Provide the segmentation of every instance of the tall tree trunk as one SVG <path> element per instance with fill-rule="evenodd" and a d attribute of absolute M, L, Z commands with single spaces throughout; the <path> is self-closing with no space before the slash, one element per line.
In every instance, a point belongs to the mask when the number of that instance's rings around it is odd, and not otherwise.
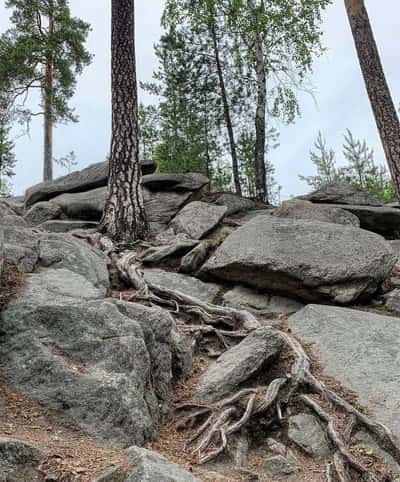
<path fill-rule="evenodd" d="M 353 35 L 354 40 L 358 55 L 368 94 L 379 132 L 388 164 L 394 184 L 398 200 L 400 201 L 400 123 L 385 76 L 379 54 L 366 8 L 363 0 L 345 0 L 345 4 Z"/>
<path fill-rule="evenodd" d="M 219 81 L 224 112 L 225 121 L 228 135 L 231 154 L 233 175 L 235 190 L 236 194 L 240 196 L 242 195 L 239 173 L 239 167 L 234 133 L 229 104 L 225 84 L 221 61 L 220 59 L 218 43 L 215 25 L 211 24 L 210 29 L 218 77 Z"/>
<path fill-rule="evenodd" d="M 128 243 L 145 237 L 148 230 L 143 198 L 141 169 L 139 161 L 138 116 L 137 82 L 136 75 L 135 45 L 134 0 L 112 0 L 112 130 L 111 151 L 109 171 L 109 192 L 101 223 L 102 229 L 115 241 Z"/>
<path fill-rule="evenodd" d="M 44 97 L 44 149 L 43 172 L 43 181 L 49 181 L 53 180 L 53 129 L 54 125 L 53 110 L 53 91 L 54 73 L 53 56 L 49 55 L 46 61 L 45 72 L 45 82 L 43 95 Z M 54 18 L 50 16 L 49 21 L 49 31 L 50 35 L 54 33 Z"/>

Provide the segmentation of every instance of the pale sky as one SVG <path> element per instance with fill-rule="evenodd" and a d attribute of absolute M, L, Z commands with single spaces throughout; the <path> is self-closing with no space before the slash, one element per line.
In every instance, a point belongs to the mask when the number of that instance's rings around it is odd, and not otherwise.
<path fill-rule="evenodd" d="M 384 157 L 364 85 L 345 11 L 343 0 L 334 0 L 324 16 L 324 44 L 328 49 L 324 57 L 315 63 L 312 79 L 317 105 L 309 95 L 301 95 L 302 116 L 293 125 L 281 128 L 281 146 L 270 155 L 277 172 L 277 180 L 283 187 L 282 198 L 307 192 L 309 188 L 298 179 L 298 174 L 310 175 L 314 172 L 309 153 L 319 129 L 328 140 L 328 143 L 340 153 L 344 130 L 349 127 L 357 137 L 364 138 L 375 149 L 377 160 L 383 163 Z M 90 23 L 93 29 L 89 37 L 88 48 L 95 56 L 93 63 L 79 79 L 77 91 L 72 102 L 80 118 L 80 123 L 60 126 L 55 130 L 55 156 L 60 157 L 74 150 L 80 167 L 104 160 L 110 143 L 110 0 L 70 0 L 72 12 Z M 367 6 L 386 73 L 396 105 L 400 104 L 400 73 L 399 66 L 400 11 L 398 0 L 366 0 Z M 164 0 L 136 0 L 136 25 L 137 70 L 140 81 L 150 80 L 157 64 L 153 49 L 161 34 L 160 21 Z M 26 137 L 17 140 L 16 151 L 18 162 L 13 182 L 15 194 L 22 194 L 27 187 L 40 181 L 42 172 L 42 122 L 38 119 L 32 125 L 30 138 Z M 7 28 L 8 11 L 4 7 L 6 1 L 0 0 L 0 32 Z M 150 99 L 141 91 L 141 100 L 145 102 Z M 63 170 L 57 167 L 56 174 L 64 174 Z"/>

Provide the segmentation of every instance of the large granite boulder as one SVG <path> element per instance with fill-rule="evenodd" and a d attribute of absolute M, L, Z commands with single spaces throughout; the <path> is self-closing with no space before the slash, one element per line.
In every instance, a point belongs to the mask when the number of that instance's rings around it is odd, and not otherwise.
<path fill-rule="evenodd" d="M 400 319 L 367 312 L 332 306 L 309 305 L 289 318 L 288 324 L 293 333 L 303 341 L 311 345 L 311 350 L 318 360 L 325 375 L 332 377 L 356 394 L 360 403 L 381 422 L 387 425 L 396 435 L 400 437 L 400 419 L 398 415 L 400 411 L 399 347 L 400 337 Z"/>
<path fill-rule="evenodd" d="M 201 269 L 202 276 L 212 276 L 231 282 L 241 282 L 260 289 L 269 289 L 310 300 L 322 298 L 345 304 L 360 298 L 372 295 L 389 275 L 396 259 L 388 243 L 378 235 L 355 227 L 303 220 L 281 219 L 271 216 L 259 216 L 241 227 L 228 237 Z"/>
<path fill-rule="evenodd" d="M 385 237 L 392 238 L 400 238 L 400 209 L 384 206 L 379 207 L 375 206 L 352 205 L 338 204 L 331 206 L 345 210 L 354 215 L 359 219 L 361 228 L 367 230 L 378 233 Z"/>
<path fill-rule="evenodd" d="M 222 206 L 226 206 L 227 210 L 226 215 L 231 215 L 243 212 L 254 210 L 260 207 L 262 203 L 251 200 L 247 198 L 242 197 L 232 193 L 223 193 L 215 200 L 215 204 Z"/>
<path fill-rule="evenodd" d="M 337 182 L 333 182 L 307 195 L 302 196 L 299 198 L 316 203 L 341 204 L 361 205 L 372 206 L 383 206 L 384 203 L 370 194 L 363 191 L 356 187 L 346 183 Z"/>
<path fill-rule="evenodd" d="M 269 328 L 261 328 L 254 331 L 249 335 L 240 343 L 224 353 L 204 372 L 199 381 L 196 392 L 196 399 L 216 402 L 236 391 L 240 385 L 259 372 L 263 369 L 279 355 L 283 346 L 283 339 Z"/>
<path fill-rule="evenodd" d="M 107 187 L 101 187 L 96 189 L 75 193 L 67 193 L 57 196 L 52 199 L 52 203 L 58 206 L 67 218 L 91 221 L 99 221 L 101 217 L 106 201 L 108 189 Z"/>
<path fill-rule="evenodd" d="M 213 283 L 205 283 L 193 277 L 178 273 L 165 271 L 161 269 L 144 269 L 144 277 L 146 281 L 164 288 L 176 290 L 207 303 L 213 303 L 216 297 L 221 290 L 221 287 Z"/>
<path fill-rule="evenodd" d="M 20 392 L 69 419 L 89 435 L 100 438 L 115 446 L 126 447 L 133 443 L 140 445 L 156 436 L 162 414 L 167 411 L 172 379 L 172 332 L 174 321 L 167 311 L 134 304 L 101 299 L 104 293 L 83 276 L 64 269 L 42 271 L 30 276 L 18 298 L 11 301 L 2 315 L 0 352 L 3 380 Z"/>
<path fill-rule="evenodd" d="M 65 269 L 81 275 L 88 280 L 95 286 L 102 289 L 104 296 L 109 288 L 108 259 L 105 254 L 100 251 L 95 249 L 83 240 L 76 238 L 69 234 L 45 233 L 40 238 L 39 258 L 42 266 L 49 267 L 56 269 Z"/>
<path fill-rule="evenodd" d="M 5 260 L 13 264 L 22 272 L 31 272 L 35 269 L 39 256 L 39 246 L 40 236 L 38 231 L 36 230 L 20 226 L 7 224 L 9 225 L 2 225 L 4 240 L 4 256 Z"/>
<path fill-rule="evenodd" d="M 278 208 L 273 211 L 273 215 L 281 218 L 302 219 L 306 220 L 317 221 L 354 226 L 359 227 L 360 223 L 359 219 L 354 215 L 342 209 L 325 205 L 316 205 L 308 201 L 297 199 L 293 199 L 283 203 Z"/>
<path fill-rule="evenodd" d="M 209 185 L 209 179 L 201 174 L 197 173 L 164 173 L 160 174 L 150 174 L 143 177 L 143 186 L 150 191 L 170 191 L 174 192 L 199 191 Z"/>
<path fill-rule="evenodd" d="M 91 165 L 83 170 L 74 172 L 59 178 L 53 181 L 48 181 L 40 183 L 28 189 L 25 194 L 25 205 L 30 206 L 39 201 L 47 201 L 61 194 L 68 193 L 81 192 L 93 189 L 107 185 L 109 165 L 108 161 Z M 153 173 L 156 169 L 156 165 L 154 161 L 142 161 L 142 172 L 145 174 Z"/>
<path fill-rule="evenodd" d="M 25 213 L 24 218 L 27 223 L 32 226 L 38 225 L 47 221 L 57 219 L 61 217 L 62 213 L 61 207 L 54 203 L 45 201 L 43 202 L 38 202 L 33 206 Z"/>
<path fill-rule="evenodd" d="M 227 211 L 227 207 L 214 205 L 199 201 L 195 201 L 186 205 L 171 222 L 170 226 L 176 234 L 181 233 L 187 234 L 191 239 L 201 239 L 213 230 L 221 222 Z"/>

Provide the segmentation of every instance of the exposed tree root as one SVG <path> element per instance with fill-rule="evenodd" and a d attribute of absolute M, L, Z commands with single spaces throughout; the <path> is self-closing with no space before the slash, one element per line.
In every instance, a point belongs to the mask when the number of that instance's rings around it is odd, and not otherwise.
<path fill-rule="evenodd" d="M 288 333 L 276 330 L 284 340 L 295 358 L 289 374 L 275 379 L 266 387 L 255 387 L 245 388 L 218 403 L 209 405 L 194 401 L 175 408 L 183 412 L 178 427 L 198 427 L 187 440 L 187 445 L 193 446 L 193 453 L 197 454 L 199 463 L 203 464 L 214 459 L 225 451 L 247 428 L 252 421 L 262 420 L 266 426 L 281 424 L 287 415 L 289 406 L 295 402 L 300 402 L 315 413 L 327 426 L 327 434 L 335 450 L 332 463 L 327 465 L 326 476 L 328 482 L 335 480 L 334 473 L 340 482 L 351 482 L 351 471 L 357 472 L 365 482 L 379 482 L 377 476 L 351 453 L 349 447 L 353 431 L 360 425 L 372 433 L 382 448 L 387 451 L 400 463 L 400 444 L 394 435 L 383 425 L 370 419 L 336 393 L 328 388 L 312 374 L 310 360 L 300 342 Z M 139 291 L 132 299 L 144 299 L 149 302 L 173 308 L 175 313 L 183 313 L 195 317 L 201 324 L 183 325 L 184 332 L 197 336 L 212 334 L 216 336 L 224 350 L 229 348 L 226 338 L 243 338 L 251 331 L 260 326 L 256 317 L 247 311 L 206 303 L 178 291 L 165 288 L 144 281 L 135 256 L 126 252 L 116 264 L 122 277 Z M 320 395 L 324 400 L 337 407 L 349 417 L 349 422 L 342 434 L 335 427 L 335 418 L 323 409 L 320 404 L 307 395 L 311 392 Z M 222 330 L 219 325 L 227 326 Z"/>

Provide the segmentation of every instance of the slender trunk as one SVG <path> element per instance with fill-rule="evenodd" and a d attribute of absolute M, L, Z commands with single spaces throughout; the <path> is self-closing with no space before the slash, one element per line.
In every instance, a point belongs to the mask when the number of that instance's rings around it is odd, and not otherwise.
<path fill-rule="evenodd" d="M 254 0 L 248 0 L 248 6 L 252 14 L 254 20 L 255 36 L 254 41 L 257 84 L 257 104 L 255 120 L 255 132 L 256 134 L 254 155 L 256 198 L 263 202 L 268 202 L 268 196 L 266 172 L 265 157 L 266 135 L 266 110 L 267 90 L 264 53 L 263 43 L 261 33 L 259 27 L 259 21 Z"/>
<path fill-rule="evenodd" d="M 53 93 L 54 71 L 53 58 L 52 54 L 48 54 L 45 67 L 45 83 L 43 91 L 44 101 L 44 150 L 43 173 L 43 181 L 49 181 L 53 180 L 53 129 L 54 125 L 53 106 Z M 51 36 L 54 32 L 54 18 L 50 17 L 49 20 L 49 33 Z"/>
<path fill-rule="evenodd" d="M 376 44 L 366 8 L 363 0 L 345 0 L 345 4 L 362 72 L 380 136 L 399 202 L 400 200 L 400 123 L 385 76 L 378 49 Z"/>
<path fill-rule="evenodd" d="M 112 129 L 111 152 L 109 171 L 109 192 L 101 223 L 102 229 L 115 241 L 128 243 L 145 237 L 148 229 L 144 205 L 143 193 L 141 184 L 142 177 L 139 159 L 138 120 L 138 107 L 135 50 L 134 0 L 112 0 Z"/>
<path fill-rule="evenodd" d="M 229 140 L 232 162 L 233 177 L 234 181 L 235 191 L 237 195 L 241 196 L 242 192 L 239 174 L 239 167 L 232 121 L 230 112 L 230 108 L 228 100 L 219 52 L 218 44 L 215 26 L 211 23 L 210 28 L 217 71 L 219 81 L 224 112 L 225 121 Z"/>

